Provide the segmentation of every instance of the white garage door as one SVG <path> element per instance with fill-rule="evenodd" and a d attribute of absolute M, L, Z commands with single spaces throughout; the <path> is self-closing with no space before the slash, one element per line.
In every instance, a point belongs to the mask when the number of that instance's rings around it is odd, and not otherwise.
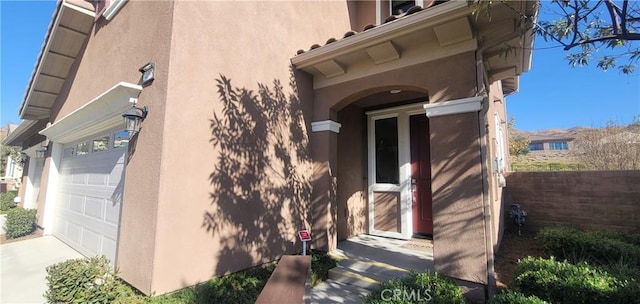
<path fill-rule="evenodd" d="M 104 255 L 115 264 L 123 188 L 125 163 L 127 148 L 126 132 L 98 136 L 91 140 L 64 147 L 63 158 L 59 171 L 60 175 L 54 224 L 53 234 L 86 256 Z"/>

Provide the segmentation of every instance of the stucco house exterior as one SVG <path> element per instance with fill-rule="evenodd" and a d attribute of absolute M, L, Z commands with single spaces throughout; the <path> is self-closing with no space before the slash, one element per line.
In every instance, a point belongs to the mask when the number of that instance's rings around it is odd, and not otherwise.
<path fill-rule="evenodd" d="M 507 163 L 505 95 L 517 92 L 519 75 L 530 69 L 533 37 L 527 25 L 537 17 L 536 1 L 514 1 L 507 5 L 495 3 L 490 17 L 472 14 L 465 1 L 143 1 L 112 0 L 98 4 L 78 0 L 59 1 L 20 110 L 22 124 L 4 142 L 22 147 L 28 156 L 21 193 L 25 206 L 38 209 L 38 223 L 47 235 L 51 233 L 86 255 L 105 254 L 118 267 L 121 278 L 146 294 L 161 294 L 301 251 L 296 230 L 311 229 L 314 249 L 335 250 L 338 241 L 363 233 L 407 240 L 417 234 L 433 235 L 435 268 L 439 272 L 461 280 L 488 286 L 494 284 L 493 259 L 502 231 L 502 174 Z M 134 106 L 149 109 L 138 133 L 123 132 L 122 114 Z M 153 62 L 153 81 L 145 83 L 139 68 Z M 514 48 L 504 56 L 501 51 L 506 44 Z M 45 146 L 44 158 L 35 156 Z"/>
<path fill-rule="evenodd" d="M 543 151 L 555 151 L 560 152 L 570 150 L 572 150 L 574 145 L 573 142 L 574 138 L 569 136 L 538 135 L 533 135 L 529 136 L 530 142 L 529 147 L 529 151 L 533 153 L 537 153 Z"/>

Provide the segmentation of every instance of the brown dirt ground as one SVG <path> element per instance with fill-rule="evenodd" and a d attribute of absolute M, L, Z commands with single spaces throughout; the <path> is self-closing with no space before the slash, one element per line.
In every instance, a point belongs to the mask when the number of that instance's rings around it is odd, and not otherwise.
<path fill-rule="evenodd" d="M 544 257 L 545 255 L 540 242 L 537 238 L 535 232 L 522 229 L 522 235 L 518 236 L 517 228 L 512 230 L 505 230 L 501 244 L 495 258 L 495 268 L 497 284 L 498 289 L 505 289 L 511 286 L 514 278 L 514 273 L 518 260 L 527 256 Z"/>
<path fill-rule="evenodd" d="M 43 233 L 42 229 L 38 228 L 35 231 L 28 235 L 22 237 L 11 239 L 7 239 L 6 234 L 0 235 L 0 244 L 5 244 L 34 238 L 40 237 L 44 234 Z"/>

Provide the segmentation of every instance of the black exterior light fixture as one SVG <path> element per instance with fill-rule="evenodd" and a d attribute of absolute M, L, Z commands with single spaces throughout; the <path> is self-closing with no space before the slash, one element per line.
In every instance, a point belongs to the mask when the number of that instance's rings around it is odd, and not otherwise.
<path fill-rule="evenodd" d="M 155 74 L 155 64 L 154 62 L 150 62 L 139 68 L 139 72 L 143 73 L 142 74 L 142 85 L 145 86 L 150 84 L 153 82 Z"/>
<path fill-rule="evenodd" d="M 140 130 L 142 121 L 145 119 L 148 113 L 148 109 L 147 106 L 140 108 L 134 106 L 121 116 L 123 117 L 126 130 L 130 133 L 130 137 L 136 134 Z"/>
<path fill-rule="evenodd" d="M 47 151 L 47 147 L 46 146 L 38 148 L 35 152 L 35 157 L 38 158 L 44 158 L 45 156 L 45 152 Z"/>

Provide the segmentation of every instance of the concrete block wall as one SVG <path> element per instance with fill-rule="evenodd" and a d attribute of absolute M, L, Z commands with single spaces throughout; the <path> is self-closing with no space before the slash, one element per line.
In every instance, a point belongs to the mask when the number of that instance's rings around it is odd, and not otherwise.
<path fill-rule="evenodd" d="M 504 211 L 508 212 L 510 204 L 519 203 L 528 213 L 526 225 L 536 229 L 546 226 L 557 225 L 566 225 L 588 230 L 609 230 L 627 232 L 640 232 L 640 171 L 583 171 L 561 172 L 512 172 L 507 175 L 506 199 Z M 505 220 L 510 221 L 507 213 Z"/>

